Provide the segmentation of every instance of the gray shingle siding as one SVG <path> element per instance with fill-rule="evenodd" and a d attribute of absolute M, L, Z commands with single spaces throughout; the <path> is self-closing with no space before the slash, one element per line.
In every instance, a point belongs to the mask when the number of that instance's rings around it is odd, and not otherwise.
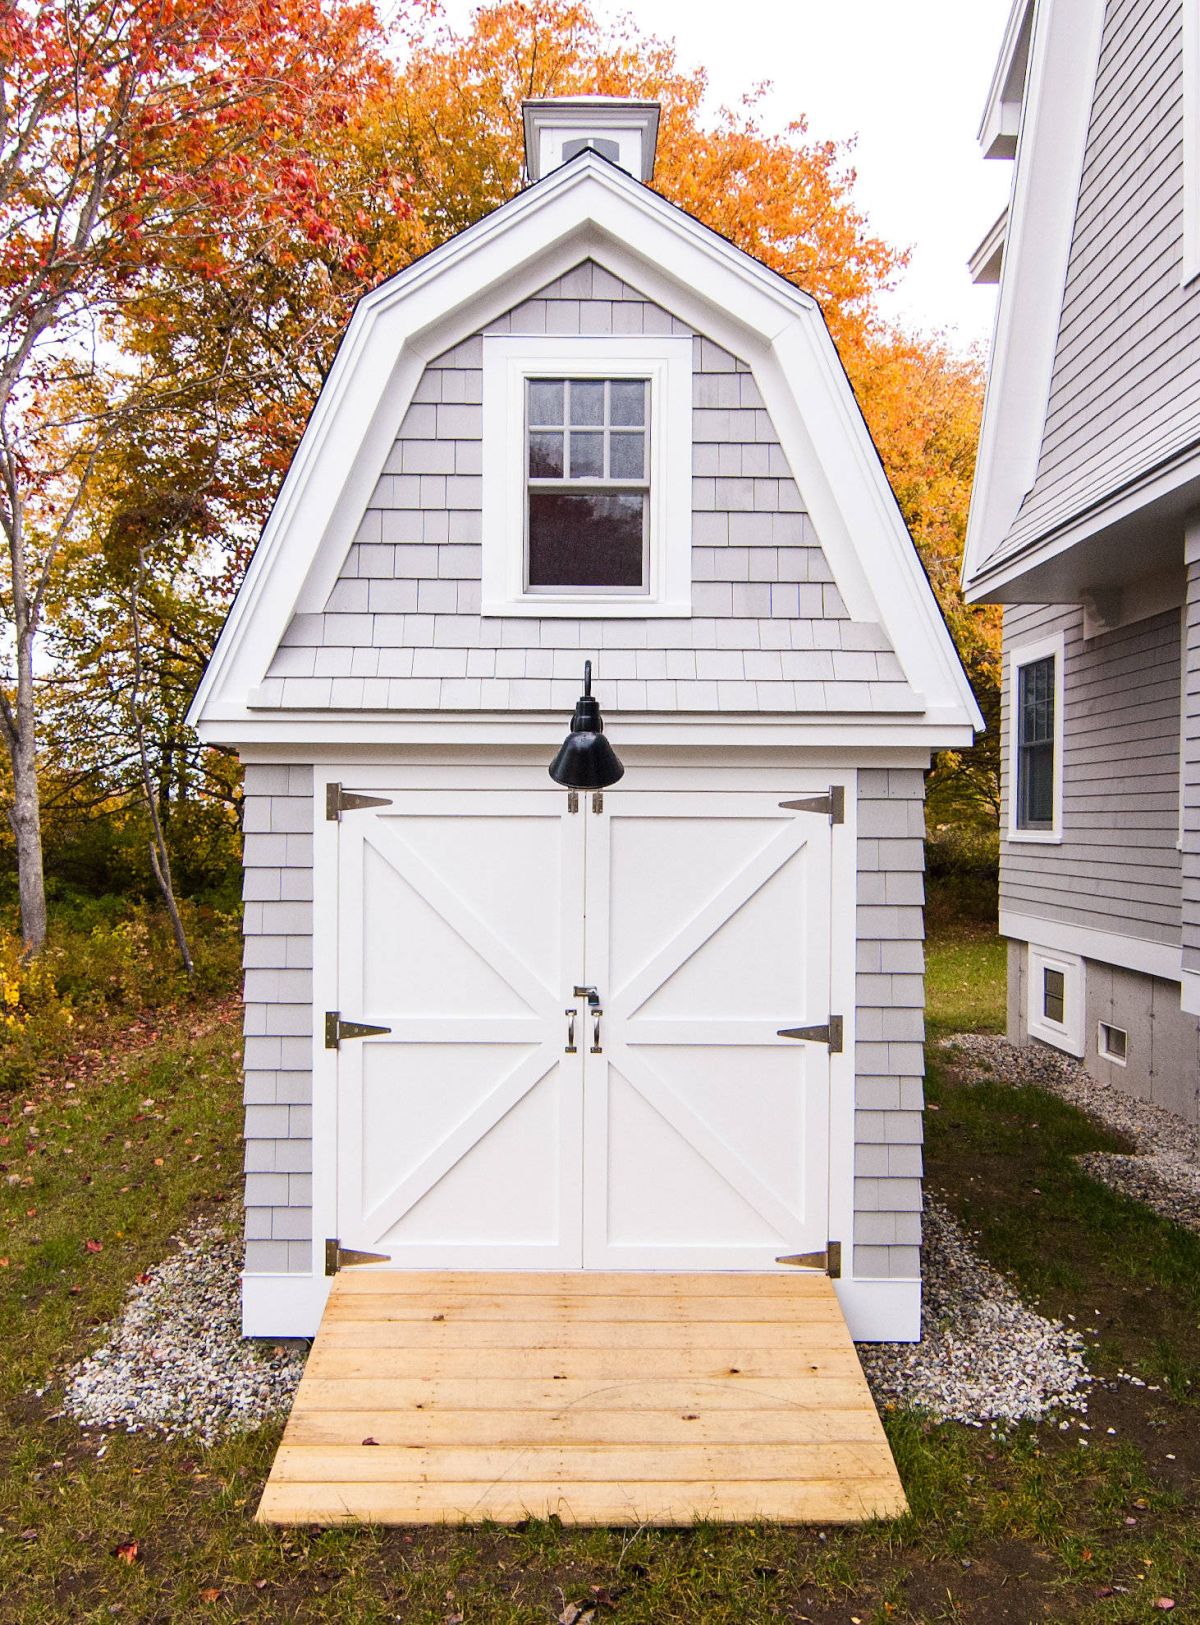
<path fill-rule="evenodd" d="M 246 1269 L 264 1272 L 306 1272 L 311 1268 L 312 1073 L 312 848 L 313 768 L 247 764 L 244 785 L 245 1213 Z"/>
<path fill-rule="evenodd" d="M 1186 675 L 1183 694 L 1182 765 L 1182 933 L 1183 967 L 1189 971 L 1200 971 L 1200 562 L 1187 567 L 1187 597 L 1184 612 L 1184 638 L 1186 653 Z"/>
<path fill-rule="evenodd" d="M 1037 476 L 1001 552 L 1037 537 L 1200 438 L 1200 281 L 1181 286 L 1183 205 L 1182 10 L 1180 0 L 1108 0 L 1055 358 L 1053 378 Z"/>
<path fill-rule="evenodd" d="M 1180 614 L 1173 610 L 1087 641 L 1083 637 L 1083 611 L 1080 607 L 1022 606 L 1005 610 L 1005 652 L 1062 630 L 1065 638 L 1062 844 L 1001 842 L 1001 907 L 1016 913 L 1164 943 L 1179 942 L 1181 915 L 1181 871 L 1179 847 Z M 1006 657 L 1002 703 L 1002 804 L 1007 810 L 1011 769 L 1009 663 Z"/>
<path fill-rule="evenodd" d="M 860 1277 L 918 1277 L 921 1209 L 924 1005 L 924 774 L 918 769 L 862 769 L 858 775 L 857 842 L 858 874 L 857 929 L 854 1273 Z"/>
<path fill-rule="evenodd" d="M 692 619 L 547 620 L 481 617 L 481 416 L 483 335 L 479 333 L 430 363 L 421 380 L 341 573 L 322 612 L 293 619 L 257 702 L 264 705 L 358 709 L 560 709 L 574 704 L 582 649 L 591 654 L 613 710 L 814 712 L 916 710 L 917 704 L 880 626 L 851 622 L 747 364 L 694 333 Z M 485 329 L 486 333 L 691 333 L 677 319 L 588 261 Z"/>

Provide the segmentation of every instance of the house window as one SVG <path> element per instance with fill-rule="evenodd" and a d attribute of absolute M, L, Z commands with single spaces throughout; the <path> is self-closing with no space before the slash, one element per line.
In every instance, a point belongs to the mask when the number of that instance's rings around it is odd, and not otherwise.
<path fill-rule="evenodd" d="M 1050 655 L 1018 667 L 1018 721 L 1017 764 L 1018 828 L 1026 830 L 1051 830 L 1054 821 L 1055 709 L 1055 656 Z"/>
<path fill-rule="evenodd" d="M 1042 996 L 1043 1014 L 1047 1019 L 1061 1026 L 1065 1018 L 1065 976 L 1062 970 L 1043 966 L 1043 992 Z"/>
<path fill-rule="evenodd" d="M 495 334 L 483 340 L 482 551 L 482 615 L 599 618 L 691 615 L 692 447 L 692 339 L 681 334 L 589 335 Z"/>
<path fill-rule="evenodd" d="M 1127 1031 L 1105 1022 L 1100 1022 L 1098 1030 L 1098 1051 L 1100 1056 L 1122 1066 L 1127 1065 L 1128 1053 L 1128 1038 Z"/>
<path fill-rule="evenodd" d="M 525 583 L 528 591 L 604 590 L 645 593 L 648 580 L 649 436 L 649 379 L 640 378 L 528 378 L 526 396 L 526 544 Z"/>
<path fill-rule="evenodd" d="M 1010 648 L 1007 690 L 1010 701 L 1008 838 L 1013 841 L 1061 841 L 1063 749 L 1063 697 L 1064 637 L 1060 634 L 1037 643 Z"/>

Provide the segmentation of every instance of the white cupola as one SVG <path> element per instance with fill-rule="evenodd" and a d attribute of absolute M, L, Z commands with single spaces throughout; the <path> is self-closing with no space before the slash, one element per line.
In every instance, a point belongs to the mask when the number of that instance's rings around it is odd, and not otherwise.
<path fill-rule="evenodd" d="M 660 111 L 659 102 L 600 95 L 529 99 L 522 102 L 527 179 L 533 183 L 589 147 L 626 170 L 638 180 L 647 183 L 652 179 Z"/>

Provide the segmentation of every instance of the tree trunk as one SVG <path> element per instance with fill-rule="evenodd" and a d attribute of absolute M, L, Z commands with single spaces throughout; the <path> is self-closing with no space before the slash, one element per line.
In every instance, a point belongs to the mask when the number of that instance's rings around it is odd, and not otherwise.
<path fill-rule="evenodd" d="M 30 593 L 23 530 L 23 515 L 10 465 L 6 458 L 5 483 L 10 489 L 10 512 L 5 516 L 10 550 L 16 670 L 15 704 L 0 691 L 0 721 L 11 761 L 14 790 L 13 804 L 8 816 L 15 837 L 22 936 L 27 954 L 37 953 L 45 944 L 47 927 L 37 759 L 37 729 L 33 661 L 38 607 Z"/>

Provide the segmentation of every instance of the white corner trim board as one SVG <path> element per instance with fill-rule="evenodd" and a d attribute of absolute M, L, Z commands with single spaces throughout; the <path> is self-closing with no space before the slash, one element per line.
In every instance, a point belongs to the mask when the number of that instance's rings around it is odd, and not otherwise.
<path fill-rule="evenodd" d="M 691 612 L 692 430 L 692 339 L 687 336 L 494 336 L 483 338 L 482 424 L 482 615 L 572 619 L 688 616 Z M 647 591 L 635 595 L 598 592 L 528 593 L 524 581 L 526 381 L 533 376 L 588 378 L 645 378 L 648 382 L 649 565 Z"/>
<path fill-rule="evenodd" d="M 317 1332 L 330 1288 L 330 1277 L 308 1274 L 271 1274 L 247 1272 L 242 1277 L 243 1300 L 242 1329 L 243 1337 L 310 1338 Z M 858 1279 L 843 1277 L 834 1284 L 852 1339 L 859 1342 L 916 1341 L 920 1338 L 921 1310 L 921 1285 L 918 1280 Z"/>
<path fill-rule="evenodd" d="M 992 584 L 989 572 L 1022 502 L 1035 478 L 1048 401 L 1105 12 L 1105 0 L 1039 0 L 1035 10 L 993 347 L 964 558 L 963 583 L 968 601 L 985 600 Z"/>
<path fill-rule="evenodd" d="M 1075 954 L 1098 963 L 1120 967 L 1165 980 L 1179 982 L 1182 977 L 1180 945 L 1159 942 L 1145 938 L 1122 935 L 1081 926 L 1068 921 L 1047 919 L 1002 909 L 999 916 L 998 935 L 1017 941 L 1040 944 L 1057 951 Z"/>
<path fill-rule="evenodd" d="M 209 737 L 236 742 L 250 716 L 249 695 L 258 688 L 298 604 L 321 604 L 337 572 L 425 364 L 582 259 L 590 257 L 750 364 L 851 618 L 881 621 L 911 685 L 928 706 L 962 726 L 982 726 L 979 713 L 819 309 L 810 298 L 604 160 L 586 151 L 364 298 L 356 310 L 188 716 Z"/>
<path fill-rule="evenodd" d="M 1180 972 L 1181 992 L 1181 1009 L 1186 1013 L 1200 1016 L 1200 972 L 1188 970 Z"/>

